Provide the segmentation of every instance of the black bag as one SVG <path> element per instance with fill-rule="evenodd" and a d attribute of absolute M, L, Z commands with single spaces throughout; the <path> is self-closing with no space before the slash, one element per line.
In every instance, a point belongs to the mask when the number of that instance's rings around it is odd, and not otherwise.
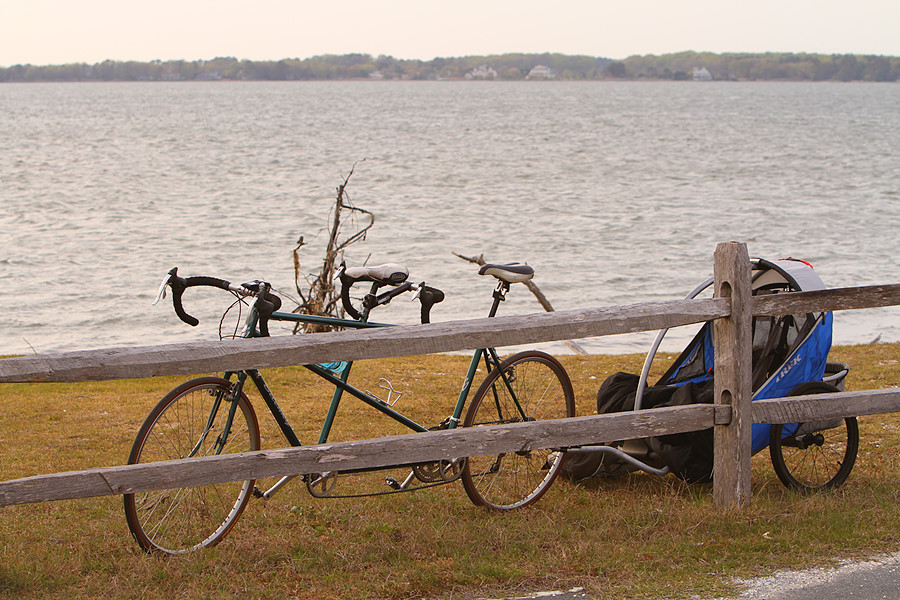
<path fill-rule="evenodd" d="M 712 481 L 713 429 L 643 438 L 648 454 L 639 459 L 653 461 L 652 466 L 668 466 L 673 473 L 688 482 L 699 482 Z M 635 466 L 612 454 L 604 452 L 588 452 L 568 455 L 561 469 L 561 475 L 574 481 L 600 476 L 614 476 L 637 470 Z M 645 389 L 642 399 L 642 409 L 713 402 L 713 383 L 711 379 L 700 383 L 689 383 L 679 386 L 651 386 Z M 630 373 L 618 372 L 606 379 L 598 390 L 597 399 L 597 414 L 633 411 L 639 376 Z M 623 443 L 604 440 L 596 443 L 618 447 Z"/>

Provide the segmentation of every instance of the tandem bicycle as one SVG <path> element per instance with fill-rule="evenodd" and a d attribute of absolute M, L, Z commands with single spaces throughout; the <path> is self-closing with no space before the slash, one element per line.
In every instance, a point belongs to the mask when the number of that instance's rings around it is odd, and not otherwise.
<path fill-rule="evenodd" d="M 387 400 L 349 384 L 353 362 L 302 365 L 335 388 L 316 443 L 327 443 L 342 399 L 346 393 L 413 432 L 572 417 L 575 413 L 573 385 L 558 359 L 540 350 L 521 351 L 503 360 L 495 348 L 475 349 L 457 398 L 448 416 L 436 425 L 422 425 L 396 409 L 389 388 Z M 288 444 L 300 447 L 301 441 L 259 370 L 248 369 L 192 379 L 171 390 L 152 410 L 140 428 L 129 455 L 128 464 L 255 451 L 260 449 L 260 425 L 244 387 L 253 384 Z M 409 271 L 402 265 L 391 263 L 376 266 L 340 267 L 341 301 L 348 318 L 281 312 L 281 301 L 269 283 L 260 280 L 239 284 L 210 276 L 180 277 L 174 267 L 163 280 L 155 304 L 170 290 L 175 311 L 182 321 L 195 326 L 199 321 L 184 310 L 181 298 L 188 287 L 207 286 L 229 291 L 246 314 L 242 328 L 230 337 L 269 337 L 269 322 L 276 321 L 336 329 L 382 327 L 391 325 L 368 321 L 372 310 L 409 291 L 421 302 L 421 321 L 428 324 L 432 307 L 445 297 L 439 289 L 408 281 Z M 125 494 L 124 501 L 126 520 L 133 536 L 144 551 L 180 554 L 215 545 L 229 533 L 251 498 L 270 498 L 295 476 L 284 476 L 264 491 L 252 480 Z M 386 487 L 374 493 L 396 493 L 460 481 L 472 503 L 494 510 L 510 510 L 533 504 L 548 490 L 564 462 L 565 454 L 548 449 L 510 452 L 491 456 L 450 457 L 439 461 L 393 465 L 409 473 L 404 479 L 385 478 Z M 488 316 L 493 318 L 513 283 L 529 281 L 535 272 L 531 266 L 517 264 L 484 264 L 478 272 L 497 279 Z M 314 497 L 337 497 L 341 471 L 297 475 Z M 468 401 L 474 378 L 481 365 L 486 368 L 486 377 Z M 352 297 L 351 290 L 355 284 L 371 284 L 361 301 Z"/>

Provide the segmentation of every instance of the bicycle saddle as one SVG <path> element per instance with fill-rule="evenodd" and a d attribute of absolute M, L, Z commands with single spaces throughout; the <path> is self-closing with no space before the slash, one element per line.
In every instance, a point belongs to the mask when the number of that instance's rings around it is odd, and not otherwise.
<path fill-rule="evenodd" d="M 525 282 L 533 278 L 534 273 L 534 269 L 530 266 L 517 263 L 504 264 L 506 265 L 494 264 L 486 264 L 481 267 L 479 271 L 479 275 L 491 275 L 507 283 Z"/>
<path fill-rule="evenodd" d="M 380 265 L 374 266 L 353 267 L 349 267 L 344 270 L 343 275 L 355 282 L 364 281 L 372 281 L 380 284 L 393 285 L 398 285 L 402 283 L 407 279 L 409 274 L 407 268 L 401 265 L 394 263 L 388 263 Z"/>

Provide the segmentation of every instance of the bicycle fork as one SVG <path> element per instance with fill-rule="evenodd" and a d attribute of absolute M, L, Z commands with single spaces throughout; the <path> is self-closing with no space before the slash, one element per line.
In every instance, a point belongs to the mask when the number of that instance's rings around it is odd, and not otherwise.
<path fill-rule="evenodd" d="M 221 408 L 223 400 L 229 403 L 228 413 L 224 424 L 213 445 L 213 455 L 220 455 L 226 446 L 230 434 L 241 393 L 244 376 L 232 384 L 226 392 L 221 390 L 217 391 L 207 422 L 197 441 L 187 457 L 194 457 L 199 454 L 215 424 L 216 419 Z"/>

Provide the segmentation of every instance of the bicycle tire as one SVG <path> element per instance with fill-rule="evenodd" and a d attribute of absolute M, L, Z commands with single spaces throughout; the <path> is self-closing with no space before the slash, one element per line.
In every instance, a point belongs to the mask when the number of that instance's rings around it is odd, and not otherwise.
<path fill-rule="evenodd" d="M 240 396 L 229 436 L 224 448 L 217 452 L 215 447 L 227 418 L 232 383 L 217 377 L 202 377 L 185 382 L 168 393 L 149 414 L 138 433 L 129 455 L 128 464 L 133 464 L 258 450 L 260 446 L 259 426 L 255 413 L 245 393 Z M 185 487 L 128 494 L 124 496 L 125 515 L 131 534 L 144 551 L 180 554 L 215 545 L 230 531 L 241 514 L 253 491 L 255 479 L 235 482 Z M 202 436 L 217 398 L 222 400 L 208 433 Z"/>
<path fill-rule="evenodd" d="M 845 417 L 835 426 L 798 435 L 782 433 L 785 426 L 773 423 L 770 432 L 770 455 L 774 469 L 781 482 L 790 489 L 803 493 L 810 493 L 837 488 L 846 481 L 855 463 L 859 444 L 858 424 L 856 417 Z M 840 390 L 826 382 L 808 382 L 793 389 L 788 395 L 792 396 L 836 392 Z"/>
<path fill-rule="evenodd" d="M 509 357 L 491 371 L 476 393 L 463 422 L 464 427 L 484 426 L 525 421 L 571 417 L 575 415 L 574 394 L 568 374 L 557 359 L 541 351 L 524 351 Z M 527 506 L 537 501 L 552 484 L 565 458 L 565 454 L 546 449 L 533 451 L 467 457 L 462 472 L 462 480 L 466 493 L 474 504 L 496 510 L 511 510 Z M 518 398 L 523 411 L 516 410 L 512 392 Z"/>

